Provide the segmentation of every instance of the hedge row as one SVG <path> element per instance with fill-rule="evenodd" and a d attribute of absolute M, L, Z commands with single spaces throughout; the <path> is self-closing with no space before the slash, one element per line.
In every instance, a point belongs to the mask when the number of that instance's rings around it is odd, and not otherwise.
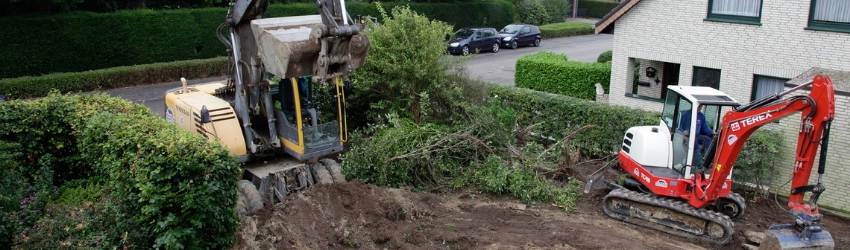
<path fill-rule="evenodd" d="M 0 94 L 16 99 L 46 96 L 51 90 L 57 90 L 63 93 L 96 90 L 159 82 L 178 81 L 180 77 L 193 78 L 199 78 L 224 75 L 228 69 L 228 62 L 226 57 L 215 57 L 217 58 L 191 60 L 130 66 L 123 66 L 89 71 L 66 73 L 58 73 L 39 76 L 30 76 L 15 78 L 0 79 Z"/>
<path fill-rule="evenodd" d="M 75 12 L 66 14 L 45 16 L 16 16 L 0 18 L 0 27 L 4 27 L 0 39 L 3 49 L 0 53 L 0 78 L 4 78 L 60 72 L 71 72 L 119 66 L 215 57 L 225 55 L 225 48 L 215 36 L 216 29 L 224 20 L 227 10 L 223 8 L 202 8 L 198 9 L 164 10 L 133 10 L 108 13 Z M 445 21 L 456 26 L 491 26 L 500 27 L 511 22 L 513 17 L 512 5 L 508 0 L 491 1 L 420 3 L 409 3 L 412 9 L 433 18 Z M 314 3 L 272 4 L 265 15 L 272 17 L 317 14 L 317 9 Z M 352 2 L 347 4 L 352 15 L 362 15 L 379 16 L 375 5 L 363 2 Z M 388 9 L 401 3 L 386 3 Z"/>
<path fill-rule="evenodd" d="M 578 7 L 580 10 L 584 10 L 583 16 L 590 17 L 601 18 L 603 17 L 619 4 L 618 2 L 609 0 L 580 0 Z M 582 13 L 581 11 L 578 13 Z"/>
<path fill-rule="evenodd" d="M 573 146 L 579 148 L 583 156 L 598 157 L 605 156 L 618 150 L 622 142 L 622 138 L 626 130 L 633 126 L 653 125 L 658 123 L 658 113 L 649 112 L 618 106 L 609 105 L 567 96 L 552 94 L 528 89 L 494 86 L 489 89 L 492 96 L 518 112 L 518 121 L 522 121 L 523 125 L 540 124 L 535 126 L 535 130 L 556 138 L 560 138 L 568 133 L 586 125 L 593 126 L 580 133 L 571 141 Z"/>
<path fill-rule="evenodd" d="M 595 99 L 596 94 L 595 83 L 601 83 L 607 93 L 610 80 L 611 69 L 611 65 L 607 63 L 589 63 L 570 61 L 563 55 L 547 52 L 541 52 L 535 54 L 529 55 L 522 58 L 517 61 L 515 77 L 517 86 L 547 92 L 591 100 Z"/>
<path fill-rule="evenodd" d="M 543 25 L 539 27 L 541 34 L 544 38 L 549 38 L 570 36 L 591 34 L 595 33 L 592 25 L 588 23 L 582 22 L 562 22 L 560 23 L 555 23 Z"/>
<path fill-rule="evenodd" d="M 109 206 L 108 213 L 118 218 L 113 227 L 90 229 L 104 231 L 109 237 L 94 248 L 108 248 L 112 246 L 135 248 L 163 248 L 218 249 L 231 247 L 238 220 L 234 210 L 236 199 L 236 183 L 241 173 L 238 162 L 222 147 L 194 134 L 180 130 L 162 119 L 154 116 L 144 107 L 116 98 L 100 95 L 78 96 L 53 96 L 27 101 L 11 101 L 0 104 L 0 140 L 19 144 L 27 160 L 23 162 L 34 174 L 36 169 L 52 174 L 53 183 L 59 185 L 63 182 L 76 179 L 97 178 L 105 181 Z"/>

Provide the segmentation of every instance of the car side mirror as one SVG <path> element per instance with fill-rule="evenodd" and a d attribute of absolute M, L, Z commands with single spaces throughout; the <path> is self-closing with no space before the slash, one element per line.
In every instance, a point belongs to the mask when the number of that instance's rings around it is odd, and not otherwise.
<path fill-rule="evenodd" d="M 201 124 L 205 124 L 211 122 L 210 114 L 208 109 L 205 105 L 201 107 L 200 114 L 200 120 Z"/>

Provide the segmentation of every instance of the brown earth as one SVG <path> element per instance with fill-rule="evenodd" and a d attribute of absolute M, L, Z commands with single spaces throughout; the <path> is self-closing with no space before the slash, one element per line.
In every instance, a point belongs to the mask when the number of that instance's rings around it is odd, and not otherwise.
<path fill-rule="evenodd" d="M 341 184 L 321 185 L 289 197 L 286 202 L 262 210 L 253 216 L 244 218 L 235 249 L 331 249 L 346 248 L 369 249 L 588 249 L 703 249 L 707 248 L 730 249 L 741 248 L 744 230 L 762 231 L 771 224 L 788 221 L 788 218 L 772 199 L 752 202 L 744 218 L 736 223 L 736 236 L 734 242 L 722 247 L 693 243 L 686 239 L 639 227 L 608 218 L 601 212 L 600 205 L 604 193 L 599 192 L 584 196 L 579 201 L 575 212 L 567 212 L 549 204 L 527 205 L 513 199 L 468 192 L 438 194 L 379 187 L 353 182 Z M 850 220 L 827 216 L 824 222 L 836 241 L 837 249 L 850 245 Z M 585 169 L 579 169 L 577 175 L 591 172 L 599 166 L 589 166 Z"/>

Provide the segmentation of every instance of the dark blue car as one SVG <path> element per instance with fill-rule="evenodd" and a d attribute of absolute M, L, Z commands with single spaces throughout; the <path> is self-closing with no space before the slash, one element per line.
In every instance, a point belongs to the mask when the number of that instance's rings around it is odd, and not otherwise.
<path fill-rule="evenodd" d="M 490 51 L 494 53 L 498 52 L 500 47 L 499 44 L 499 36 L 494 28 L 465 28 L 457 31 L 448 42 L 448 53 L 455 55 L 468 55 L 471 53 L 478 53 L 482 51 Z"/>
<path fill-rule="evenodd" d="M 541 41 L 541 36 L 539 28 L 537 26 L 524 24 L 512 24 L 505 26 L 499 33 L 501 47 L 515 49 L 521 46 L 539 46 Z"/>

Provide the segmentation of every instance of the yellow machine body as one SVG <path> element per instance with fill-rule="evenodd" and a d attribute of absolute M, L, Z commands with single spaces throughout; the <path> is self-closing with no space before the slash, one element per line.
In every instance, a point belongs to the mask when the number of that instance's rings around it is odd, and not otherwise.
<path fill-rule="evenodd" d="M 194 131 L 211 140 L 217 141 L 223 145 L 235 156 L 246 157 L 248 153 L 240 124 L 232 107 L 228 102 L 213 95 L 217 89 L 225 88 L 225 81 L 189 86 L 185 90 L 180 88 L 167 91 L 165 98 L 165 115 L 167 120 L 174 123 L 179 127 L 188 131 Z M 201 122 L 201 110 L 205 107 L 209 112 L 210 122 L 205 123 Z"/>

